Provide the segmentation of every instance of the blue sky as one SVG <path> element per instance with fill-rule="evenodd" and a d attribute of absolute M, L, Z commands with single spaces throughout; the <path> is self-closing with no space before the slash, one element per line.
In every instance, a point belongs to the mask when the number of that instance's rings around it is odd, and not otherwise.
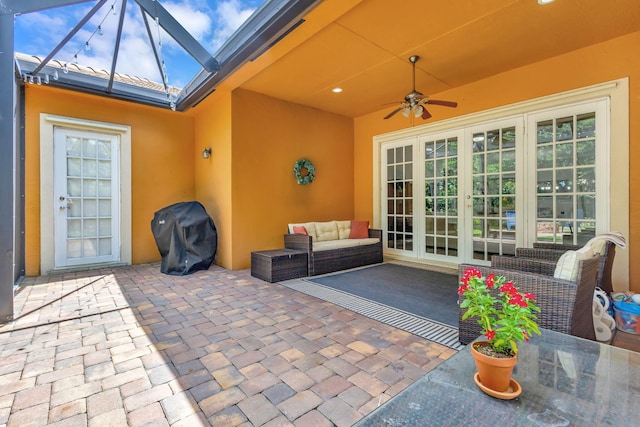
<path fill-rule="evenodd" d="M 265 0 L 158 0 L 162 6 L 213 55 L 228 38 Z M 16 16 L 15 25 L 15 51 L 45 58 L 97 2 L 89 1 L 85 3 Z M 122 0 L 109 0 L 60 51 L 55 58 L 72 64 L 76 55 L 79 64 L 110 71 Z M 139 7 L 133 0 L 128 0 L 116 68 L 116 72 L 146 78 L 159 83 L 162 79 L 155 61 Z M 174 40 L 151 20 L 150 24 L 156 46 L 160 46 L 160 51 L 167 70 L 168 84 L 182 88 L 201 68 Z M 116 11 L 113 15 L 112 4 Z"/>

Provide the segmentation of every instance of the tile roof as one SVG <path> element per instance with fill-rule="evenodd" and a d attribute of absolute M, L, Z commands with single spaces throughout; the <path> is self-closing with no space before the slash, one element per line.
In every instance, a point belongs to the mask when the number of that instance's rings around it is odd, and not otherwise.
<path fill-rule="evenodd" d="M 108 81 L 111 75 L 107 70 L 90 67 L 74 63 L 65 62 L 54 59 L 47 63 L 47 67 L 52 67 L 60 70 L 64 70 L 66 64 L 66 69 L 70 72 L 74 72 L 81 73 L 86 75 L 100 78 Z M 165 89 L 163 83 L 154 82 L 149 79 L 115 72 L 113 80 L 121 83 L 165 93 Z M 17 60 L 38 64 L 42 63 L 44 58 L 37 56 L 16 52 L 15 56 Z M 169 85 L 168 88 L 171 95 L 177 96 L 182 89 Z"/>

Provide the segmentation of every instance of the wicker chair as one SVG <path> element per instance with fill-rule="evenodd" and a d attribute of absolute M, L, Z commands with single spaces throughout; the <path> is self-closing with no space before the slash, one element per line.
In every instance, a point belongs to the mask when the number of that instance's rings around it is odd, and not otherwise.
<path fill-rule="evenodd" d="M 517 270 L 500 269 L 492 267 L 463 264 L 459 265 L 459 278 L 462 278 L 466 268 L 473 267 L 479 269 L 484 276 L 492 273 L 499 276 L 504 276 L 509 280 L 513 281 L 521 292 L 533 293 L 536 297 L 536 302 L 542 311 L 538 315 L 538 323 L 540 327 L 592 340 L 596 340 L 593 322 L 592 305 L 599 265 L 601 257 L 596 256 L 588 260 L 580 261 L 578 275 L 575 282 L 555 278 L 547 274 L 542 274 Z M 466 345 L 482 334 L 480 326 L 475 318 L 461 319 L 466 310 L 459 308 L 459 342 Z"/>
<path fill-rule="evenodd" d="M 513 257 L 503 256 L 492 256 L 492 267 L 520 270 L 539 273 L 553 275 L 558 260 L 567 250 L 577 250 L 582 248 L 582 246 L 576 245 L 564 245 L 549 243 L 534 243 L 532 248 L 516 248 L 515 257 L 522 260 L 514 260 Z M 607 242 L 604 252 L 601 257 L 596 284 L 596 285 L 608 294 L 613 293 L 612 278 L 612 268 L 616 249 L 616 245 L 612 242 Z"/>

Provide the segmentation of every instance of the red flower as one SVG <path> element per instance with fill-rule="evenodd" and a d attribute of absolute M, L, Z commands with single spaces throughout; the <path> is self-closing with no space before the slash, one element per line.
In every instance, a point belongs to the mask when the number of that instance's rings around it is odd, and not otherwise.
<path fill-rule="evenodd" d="M 464 277 L 467 278 L 476 277 L 481 278 L 482 276 L 482 274 L 478 269 L 474 268 L 467 268 L 464 273 Z"/>
<path fill-rule="evenodd" d="M 495 331 L 491 330 L 487 330 L 485 334 L 488 340 L 492 340 L 495 336 Z"/>
<path fill-rule="evenodd" d="M 464 284 L 460 286 L 459 286 L 458 290 L 458 294 L 461 295 L 468 289 L 468 284 Z"/>
<path fill-rule="evenodd" d="M 517 291 L 514 286 L 513 282 L 506 282 L 499 288 L 500 292 L 512 294 L 515 290 L 517 293 Z"/>
<path fill-rule="evenodd" d="M 531 293 L 526 293 L 525 292 L 524 297 L 527 299 L 532 301 L 536 299 L 535 295 Z"/>
<path fill-rule="evenodd" d="M 488 288 L 491 289 L 494 287 L 495 274 L 490 274 L 486 277 L 486 281 L 485 282 Z"/>

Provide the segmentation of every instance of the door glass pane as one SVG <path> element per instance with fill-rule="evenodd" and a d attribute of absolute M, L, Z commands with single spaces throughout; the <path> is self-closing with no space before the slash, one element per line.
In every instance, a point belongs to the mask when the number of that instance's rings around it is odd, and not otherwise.
<path fill-rule="evenodd" d="M 82 240 L 78 239 L 71 239 L 67 240 L 67 257 L 70 258 L 81 258 L 82 256 Z"/>
<path fill-rule="evenodd" d="M 111 245 L 111 241 L 110 237 L 105 239 L 100 239 L 99 242 L 99 256 L 107 256 L 112 254 Z"/>
<path fill-rule="evenodd" d="M 97 175 L 97 164 L 95 160 L 91 159 L 86 159 L 82 161 L 83 169 L 83 177 L 96 177 Z"/>
<path fill-rule="evenodd" d="M 72 176 L 77 177 L 81 176 L 81 161 L 80 159 L 72 158 L 68 158 L 67 161 L 67 170 L 68 176 Z"/>

